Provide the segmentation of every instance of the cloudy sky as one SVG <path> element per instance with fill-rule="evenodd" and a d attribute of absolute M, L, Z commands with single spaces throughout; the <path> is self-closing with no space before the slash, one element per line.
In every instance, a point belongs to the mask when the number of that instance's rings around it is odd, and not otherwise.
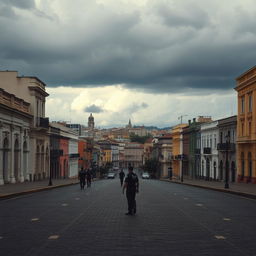
<path fill-rule="evenodd" d="M 209 115 L 216 119 L 236 114 L 236 92 L 232 89 L 236 86 L 235 78 L 256 64 L 256 9 L 255 0 L 82 0 L 0 0 L 0 70 L 17 70 L 19 75 L 36 76 L 47 84 L 48 93 L 46 114 L 52 120 L 63 120 L 85 124 L 90 113 L 94 115 L 97 127 L 125 126 L 130 118 L 133 124 L 156 125 L 160 127 L 170 126 L 179 123 L 178 117 L 184 114 L 184 121 L 200 115 Z"/>

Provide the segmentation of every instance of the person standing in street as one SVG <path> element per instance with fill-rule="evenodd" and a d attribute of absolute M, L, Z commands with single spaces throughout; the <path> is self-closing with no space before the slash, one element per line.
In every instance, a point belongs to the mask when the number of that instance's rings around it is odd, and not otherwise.
<path fill-rule="evenodd" d="M 85 185 L 86 173 L 84 169 L 82 168 L 84 167 L 81 167 L 81 171 L 80 169 L 78 177 L 80 181 L 80 186 L 81 190 L 84 189 Z"/>
<path fill-rule="evenodd" d="M 122 168 L 119 174 L 120 181 L 121 185 L 121 188 L 123 186 L 123 182 L 125 175 L 125 174 Z"/>
<path fill-rule="evenodd" d="M 125 214 L 128 215 L 132 215 L 136 214 L 136 199 L 135 201 L 136 193 L 140 192 L 139 191 L 139 181 L 137 175 L 133 172 L 133 168 L 134 167 L 130 166 L 128 168 L 128 173 L 125 179 L 124 185 L 123 188 L 123 195 L 126 188 L 126 194 L 128 205 L 128 212 Z"/>

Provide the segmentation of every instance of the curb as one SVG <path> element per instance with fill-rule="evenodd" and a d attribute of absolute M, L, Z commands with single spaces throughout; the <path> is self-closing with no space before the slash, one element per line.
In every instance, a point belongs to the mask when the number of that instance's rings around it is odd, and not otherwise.
<path fill-rule="evenodd" d="M 176 181 L 171 180 L 161 179 L 163 181 L 177 184 L 190 186 L 197 187 L 204 189 L 212 190 L 216 191 L 221 192 L 232 194 L 244 197 L 252 199 L 256 199 L 256 195 L 248 193 L 242 192 L 237 191 L 218 188 L 211 187 L 207 186 L 194 184 L 188 183 L 183 183 Z"/>
<path fill-rule="evenodd" d="M 56 185 L 52 186 L 42 187 L 29 190 L 13 193 L 6 194 L 0 195 L 0 200 L 11 199 L 9 198 L 17 197 L 23 195 L 30 194 L 43 191 L 59 188 L 74 185 L 80 183 L 78 182 L 72 182 L 72 183 Z"/>

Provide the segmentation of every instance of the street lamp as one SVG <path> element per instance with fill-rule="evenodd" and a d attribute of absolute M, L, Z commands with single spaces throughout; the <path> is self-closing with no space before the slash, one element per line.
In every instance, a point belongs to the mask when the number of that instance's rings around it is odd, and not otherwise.
<path fill-rule="evenodd" d="M 229 175 L 228 160 L 228 153 L 230 142 L 230 137 L 229 132 L 226 136 L 226 159 L 225 174 L 225 189 L 228 189 L 229 187 Z"/>

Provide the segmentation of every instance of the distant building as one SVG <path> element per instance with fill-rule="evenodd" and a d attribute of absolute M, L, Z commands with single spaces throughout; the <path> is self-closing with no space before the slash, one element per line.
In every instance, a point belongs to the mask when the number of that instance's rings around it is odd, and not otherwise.
<path fill-rule="evenodd" d="M 135 168 L 142 166 L 143 156 L 143 150 L 144 148 L 142 144 L 134 142 L 130 142 L 125 145 L 124 152 L 124 167 L 127 168 L 128 168 L 129 165 L 133 166 Z"/>

